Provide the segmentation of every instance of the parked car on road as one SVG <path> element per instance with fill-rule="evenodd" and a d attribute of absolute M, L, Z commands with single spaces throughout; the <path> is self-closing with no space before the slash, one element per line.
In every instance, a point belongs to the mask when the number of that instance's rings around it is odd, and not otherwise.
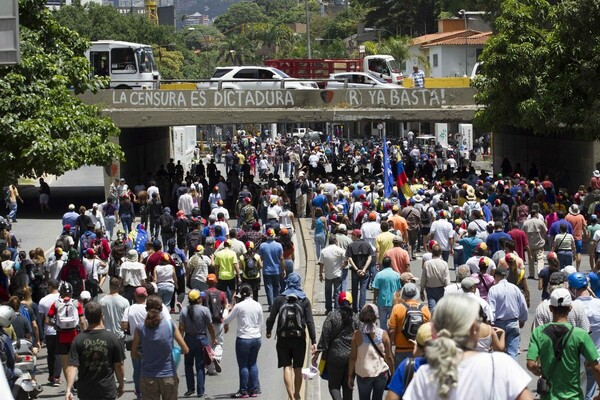
<path fill-rule="evenodd" d="M 298 80 L 289 76 L 283 72 L 275 68 L 258 66 L 230 66 L 228 67 L 217 67 L 212 76 L 209 82 L 203 82 L 198 84 L 198 89 L 218 89 L 251 90 L 267 89 L 271 90 L 278 89 L 311 90 L 318 90 L 317 82 L 312 81 Z"/>
<path fill-rule="evenodd" d="M 358 88 L 384 88 L 399 89 L 401 86 L 387 82 L 381 78 L 365 72 L 342 72 L 340 73 L 334 73 L 329 76 L 330 81 L 327 82 L 327 89 Z"/>

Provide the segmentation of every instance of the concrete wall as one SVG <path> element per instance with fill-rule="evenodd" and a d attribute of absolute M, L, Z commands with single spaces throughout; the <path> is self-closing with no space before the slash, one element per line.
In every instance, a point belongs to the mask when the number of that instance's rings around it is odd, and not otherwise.
<path fill-rule="evenodd" d="M 156 127 L 152 128 L 132 128 L 122 129 L 119 141 L 127 160 L 121 163 L 121 177 L 124 177 L 129 184 L 143 180 L 149 171 L 155 174 L 158 170 L 161 164 L 167 164 L 171 155 L 171 147 L 170 132 L 168 127 Z"/>
<path fill-rule="evenodd" d="M 497 173 L 501 171 L 500 165 L 505 157 L 509 159 L 514 169 L 519 162 L 526 175 L 531 163 L 535 163 L 540 174 L 540 178 L 547 174 L 554 180 L 559 170 L 564 170 L 568 179 L 567 187 L 572 194 L 580 184 L 588 185 L 593 171 L 600 167 L 600 141 L 578 140 L 569 135 L 555 136 L 536 136 L 524 131 L 512 128 L 505 128 L 498 132 L 494 132 L 492 142 L 494 171 Z"/>

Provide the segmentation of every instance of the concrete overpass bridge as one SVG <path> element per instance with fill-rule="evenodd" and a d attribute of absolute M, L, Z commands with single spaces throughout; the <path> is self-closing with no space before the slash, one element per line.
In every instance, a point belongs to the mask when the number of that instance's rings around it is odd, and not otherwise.
<path fill-rule="evenodd" d="M 173 155 L 176 140 L 170 127 L 184 125 L 333 122 L 354 124 L 356 128 L 362 123 L 369 121 L 406 122 L 471 122 L 477 109 L 473 99 L 475 90 L 470 88 L 451 88 L 399 89 L 278 90 L 107 90 L 94 94 L 80 95 L 83 102 L 99 106 L 103 115 L 110 117 L 122 131 L 118 140 L 126 156 L 126 161 L 106 167 L 105 182 L 109 184 L 112 177 L 123 176 L 132 181 L 143 178 L 150 171 L 154 172 Z"/>

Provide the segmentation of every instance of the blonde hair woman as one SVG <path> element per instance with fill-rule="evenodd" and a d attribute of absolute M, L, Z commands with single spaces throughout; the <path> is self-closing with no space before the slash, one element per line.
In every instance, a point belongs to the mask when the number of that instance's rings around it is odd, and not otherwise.
<path fill-rule="evenodd" d="M 433 327 L 433 337 L 426 349 L 428 364 L 419 368 L 403 396 L 404 400 L 426 399 L 430 400 L 445 399 L 455 400 L 464 399 L 529 400 L 533 398 L 527 387 L 532 377 L 513 359 L 503 352 L 483 353 L 475 351 L 480 326 L 479 303 L 465 294 L 452 294 L 444 296 L 438 303 L 432 319 Z"/>

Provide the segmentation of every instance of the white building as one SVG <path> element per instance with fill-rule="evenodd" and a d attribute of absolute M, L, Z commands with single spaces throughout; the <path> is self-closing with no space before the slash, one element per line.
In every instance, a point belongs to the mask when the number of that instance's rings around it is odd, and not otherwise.
<path fill-rule="evenodd" d="M 439 33 L 425 35 L 417 37 L 411 40 L 409 50 L 410 57 L 406 60 L 406 73 L 411 74 L 413 65 L 417 65 L 426 72 L 428 77 L 452 77 L 469 76 L 480 55 L 487 40 L 492 36 L 492 32 L 482 32 L 464 28 L 464 20 L 454 19 L 438 20 Z"/>

